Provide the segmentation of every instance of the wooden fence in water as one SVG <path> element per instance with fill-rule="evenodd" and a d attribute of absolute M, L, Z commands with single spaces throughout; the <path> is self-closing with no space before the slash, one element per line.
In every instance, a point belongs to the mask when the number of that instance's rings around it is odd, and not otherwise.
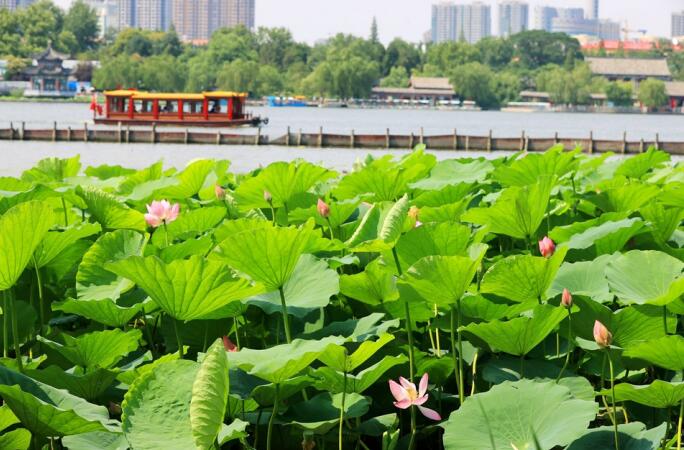
<path fill-rule="evenodd" d="M 422 128 L 419 134 L 391 134 L 388 128 L 384 134 L 356 134 L 353 130 L 348 134 L 324 133 L 322 127 L 316 133 L 293 132 L 289 128 L 284 135 L 271 139 L 258 128 L 254 134 L 227 133 L 220 130 L 159 130 L 155 126 L 143 128 L 89 128 L 87 124 L 80 128 L 59 128 L 55 122 L 52 128 L 32 129 L 22 124 L 0 129 L 0 140 L 66 142 L 116 143 L 127 144 L 189 144 L 257 146 L 264 145 L 318 148 L 353 149 L 409 149 L 421 144 L 432 150 L 492 152 L 497 151 L 544 151 L 552 146 L 560 144 L 568 151 L 581 146 L 588 153 L 599 153 L 612 152 L 620 154 L 633 154 L 642 153 L 652 146 L 674 155 L 684 155 L 684 142 L 661 141 L 656 133 L 653 140 L 628 140 L 625 132 L 621 140 L 594 139 L 592 132 L 585 138 L 575 138 L 559 137 L 558 132 L 552 137 L 531 137 L 524 132 L 518 137 L 494 137 L 491 131 L 485 136 L 460 135 L 455 129 L 452 134 L 436 135 L 424 135 Z"/>

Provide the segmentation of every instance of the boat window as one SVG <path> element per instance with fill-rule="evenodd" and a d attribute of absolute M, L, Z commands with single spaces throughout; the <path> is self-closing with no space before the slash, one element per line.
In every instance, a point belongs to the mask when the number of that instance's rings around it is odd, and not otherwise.
<path fill-rule="evenodd" d="M 177 101 L 167 100 L 165 101 L 160 101 L 159 104 L 159 109 L 161 113 L 172 113 L 177 112 Z"/>
<path fill-rule="evenodd" d="M 202 102 L 200 101 L 185 101 L 183 107 L 183 109 L 185 113 L 196 114 L 200 114 L 202 111 Z"/>
<path fill-rule="evenodd" d="M 225 113 L 227 110 L 227 104 L 225 99 L 214 99 L 216 100 L 211 100 L 209 103 L 209 112 L 212 113 L 216 114 Z"/>

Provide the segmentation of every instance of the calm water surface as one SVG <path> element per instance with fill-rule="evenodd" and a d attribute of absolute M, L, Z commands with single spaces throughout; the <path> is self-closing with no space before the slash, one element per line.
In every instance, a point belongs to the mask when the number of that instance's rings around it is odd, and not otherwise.
<path fill-rule="evenodd" d="M 321 125 L 326 133 L 384 133 L 388 127 L 393 133 L 419 133 L 421 126 L 426 134 L 451 134 L 456 127 L 459 134 L 486 135 L 491 128 L 495 136 L 519 136 L 523 130 L 532 137 L 552 137 L 556 131 L 562 137 L 584 138 L 593 130 L 594 138 L 621 139 L 625 130 L 629 139 L 654 139 L 657 132 L 662 140 L 684 140 L 684 115 L 567 114 L 563 113 L 516 113 L 492 111 L 404 110 L 369 109 L 297 108 L 270 108 L 254 107 L 251 112 L 270 118 L 270 124 L 262 129 L 262 133 L 273 138 L 283 135 L 289 125 L 292 131 L 317 132 Z M 379 155 L 389 153 L 384 151 L 337 149 L 304 149 L 277 147 L 235 147 L 221 146 L 140 144 L 130 145 L 70 143 L 16 142 L 0 141 L 0 175 L 16 174 L 48 155 L 63 157 L 80 154 L 85 165 L 120 164 L 132 167 L 143 167 L 162 158 L 166 164 L 181 167 L 190 160 L 200 157 L 231 159 L 235 171 L 244 171 L 275 161 L 302 158 L 337 169 L 348 169 L 355 160 L 369 153 Z M 27 128 L 47 128 L 56 120 L 60 126 L 81 127 L 92 118 L 87 104 L 23 103 L 0 102 L 0 129 L 24 121 Z M 457 156 L 452 152 L 437 152 L 439 159 Z M 241 129 L 236 132 L 254 134 L 254 129 Z M 394 155 L 403 151 L 392 151 Z"/>

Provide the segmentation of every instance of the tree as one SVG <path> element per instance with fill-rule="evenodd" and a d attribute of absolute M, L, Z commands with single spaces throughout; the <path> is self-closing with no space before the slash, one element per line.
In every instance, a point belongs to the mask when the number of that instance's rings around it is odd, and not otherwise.
<path fill-rule="evenodd" d="M 63 28 L 64 16 L 62 10 L 49 0 L 40 0 L 27 7 L 17 11 L 20 28 L 20 34 L 22 41 L 22 47 L 21 51 L 22 55 L 27 56 L 44 50 L 50 42 L 55 43 L 58 49 L 64 51 L 68 51 L 68 49 L 59 48 L 59 35 Z"/>
<path fill-rule="evenodd" d="M 612 103 L 616 106 L 630 106 L 634 104 L 632 84 L 629 82 L 609 82 L 605 89 L 605 93 L 608 101 Z"/>
<path fill-rule="evenodd" d="M 218 74 L 216 83 L 218 88 L 222 90 L 227 90 L 255 94 L 258 89 L 258 79 L 260 68 L 259 64 L 254 61 L 248 61 L 239 59 L 234 61 L 225 63 L 224 64 Z"/>
<path fill-rule="evenodd" d="M 434 68 L 439 75 L 444 76 L 448 74 L 456 67 L 475 62 L 481 62 L 481 55 L 475 46 L 465 42 L 445 42 L 429 46 L 426 55 L 426 64 Z"/>
<path fill-rule="evenodd" d="M 672 52 L 668 58 L 668 62 L 669 66 L 674 78 L 680 81 L 684 81 L 684 52 Z"/>
<path fill-rule="evenodd" d="M 451 72 L 450 81 L 456 92 L 462 99 L 474 101 L 483 108 L 490 108 L 498 106 L 499 103 L 495 93 L 495 79 L 494 72 L 488 67 L 478 62 L 472 62 L 457 67 Z"/>
<path fill-rule="evenodd" d="M 113 58 L 109 58 L 103 61 L 101 66 L 94 71 L 92 83 L 98 89 L 136 88 L 140 87 L 141 83 L 140 75 L 141 71 L 141 57 L 137 55 L 130 56 L 121 54 Z"/>
<path fill-rule="evenodd" d="M 386 50 L 383 62 L 383 74 L 389 74 L 392 69 L 396 67 L 402 67 L 410 74 L 413 70 L 415 68 L 419 66 L 421 62 L 421 54 L 418 48 L 414 45 L 399 38 L 396 38 L 391 41 Z"/>
<path fill-rule="evenodd" d="M 154 55 L 143 59 L 139 67 L 138 72 L 140 81 L 138 87 L 142 89 L 153 91 L 164 91 L 177 92 L 182 91 L 186 83 L 187 73 L 187 67 L 171 55 Z"/>
<path fill-rule="evenodd" d="M 11 12 L 9 9 L 0 8 L 0 55 L 5 56 L 13 56 L 17 57 L 26 56 L 23 51 L 21 25 L 19 19 L 19 15 Z"/>
<path fill-rule="evenodd" d="M 509 64 L 513 57 L 514 47 L 510 39 L 497 38 L 493 37 L 489 37 L 476 42 L 475 47 L 479 52 L 481 62 L 493 68 L 501 68 Z"/>
<path fill-rule="evenodd" d="M 258 47 L 256 37 L 252 32 L 243 26 L 238 27 L 218 29 L 212 36 L 206 50 L 211 63 L 214 67 L 214 71 L 225 63 L 238 60 L 247 61 L 258 61 Z"/>
<path fill-rule="evenodd" d="M 393 67 L 390 72 L 388 76 L 384 78 L 380 81 L 380 86 L 385 87 L 402 87 L 400 88 L 408 87 L 409 83 L 409 78 L 408 74 L 406 70 L 402 65 L 398 67 Z"/>
<path fill-rule="evenodd" d="M 370 42 L 373 43 L 379 43 L 379 37 L 377 20 L 375 16 L 374 16 L 372 20 L 370 36 Z"/>
<path fill-rule="evenodd" d="M 177 57 L 183 53 L 183 45 L 172 23 L 167 33 L 166 31 L 160 38 L 153 41 L 153 52 L 156 54 L 165 54 Z"/>
<path fill-rule="evenodd" d="M 586 63 L 577 64 L 575 68 L 570 71 L 558 66 L 549 66 L 539 73 L 536 80 L 537 89 L 549 93 L 552 101 L 555 103 L 569 105 L 579 105 L 586 104 L 590 101 L 592 88 L 594 84 L 591 71 Z"/>
<path fill-rule="evenodd" d="M 293 39 L 290 31 L 285 28 L 270 28 L 260 27 L 257 32 L 256 37 L 256 43 L 258 47 L 258 57 L 260 63 L 277 67 L 283 69 L 286 67 L 285 61 L 286 57 L 292 61 L 295 52 L 289 53 L 292 47 L 298 46 Z"/>
<path fill-rule="evenodd" d="M 649 78 L 641 82 L 639 86 L 638 97 L 639 101 L 645 106 L 650 109 L 658 108 L 666 105 L 668 101 L 665 85 L 663 81 Z"/>
<path fill-rule="evenodd" d="M 520 96 L 521 88 L 521 79 L 517 74 L 510 71 L 505 71 L 500 73 L 496 73 L 494 77 L 494 85 L 493 89 L 497 102 L 499 105 L 518 100 Z"/>
<path fill-rule="evenodd" d="M 257 87 L 256 96 L 261 97 L 268 95 L 279 95 L 284 89 L 284 81 L 278 68 L 268 65 L 262 65 L 259 69 L 257 80 Z"/>
<path fill-rule="evenodd" d="M 540 30 L 532 30 L 519 33 L 510 38 L 515 50 L 513 55 L 518 58 L 520 64 L 524 67 L 534 69 L 550 64 L 563 65 L 570 61 L 581 60 L 583 59 L 579 42 L 575 39 L 564 33 L 550 33 Z"/>
<path fill-rule="evenodd" d="M 72 33 L 76 40 L 78 53 L 95 48 L 99 30 L 98 19 L 95 10 L 90 7 L 81 0 L 78 0 L 72 4 L 64 18 L 64 30 Z"/>
<path fill-rule="evenodd" d="M 26 59 L 9 56 L 7 59 L 7 67 L 4 76 L 4 80 L 20 80 L 22 75 L 23 70 L 30 65 L 31 61 Z"/>

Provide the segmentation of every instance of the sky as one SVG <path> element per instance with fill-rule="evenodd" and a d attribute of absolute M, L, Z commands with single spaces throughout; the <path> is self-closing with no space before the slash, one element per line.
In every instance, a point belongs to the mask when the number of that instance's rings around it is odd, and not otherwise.
<path fill-rule="evenodd" d="M 380 38 L 385 44 L 397 36 L 416 43 L 422 39 L 423 35 L 430 27 L 431 5 L 438 0 L 256 0 L 256 26 L 287 27 L 296 39 L 310 44 L 340 32 L 364 36 L 368 36 L 373 16 L 377 18 Z M 671 29 L 671 12 L 684 10 L 684 0 L 601 0 L 600 5 L 600 17 L 623 22 L 627 21 L 630 29 L 646 29 L 650 35 L 669 37 Z M 530 6 L 530 24 L 534 22 L 534 5 L 544 5 L 567 7 L 582 7 L 587 3 L 583 0 L 527 0 Z M 483 0 L 492 5 L 492 32 L 497 33 L 496 0 Z M 66 7 L 72 0 L 56 0 L 57 4 Z M 469 3 L 471 0 L 460 0 L 459 3 Z"/>

